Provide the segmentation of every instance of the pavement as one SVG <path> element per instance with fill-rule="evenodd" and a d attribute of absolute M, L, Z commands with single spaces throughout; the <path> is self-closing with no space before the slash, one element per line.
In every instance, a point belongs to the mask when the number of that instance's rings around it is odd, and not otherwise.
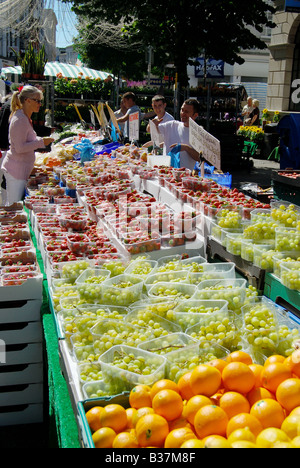
<path fill-rule="evenodd" d="M 246 183 L 256 184 L 263 188 L 271 187 L 272 174 L 272 170 L 279 170 L 281 165 L 277 162 L 263 159 L 253 159 L 253 167 L 250 169 L 238 169 L 232 171 L 232 188 L 239 188 Z"/>

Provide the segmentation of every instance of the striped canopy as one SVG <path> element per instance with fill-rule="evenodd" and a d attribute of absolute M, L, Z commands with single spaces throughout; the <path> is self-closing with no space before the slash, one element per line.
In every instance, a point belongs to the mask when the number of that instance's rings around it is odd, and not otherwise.
<path fill-rule="evenodd" d="M 44 72 L 45 76 L 50 76 L 55 77 L 61 73 L 63 77 L 72 78 L 78 78 L 79 74 L 81 73 L 82 78 L 88 77 L 91 78 L 95 78 L 106 79 L 111 74 L 104 72 L 100 71 L 89 68 L 68 64 L 57 62 L 48 62 L 45 67 L 45 71 Z M 1 71 L 1 75 L 5 77 L 10 74 L 15 75 L 21 75 L 22 71 L 21 66 L 16 66 L 12 67 L 4 67 Z"/>

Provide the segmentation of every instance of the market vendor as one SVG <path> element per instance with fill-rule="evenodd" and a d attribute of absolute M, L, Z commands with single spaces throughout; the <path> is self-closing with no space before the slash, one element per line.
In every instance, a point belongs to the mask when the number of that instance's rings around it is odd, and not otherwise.
<path fill-rule="evenodd" d="M 189 145 L 189 119 L 196 120 L 199 114 L 199 102 L 195 99 L 189 99 L 183 102 L 180 112 L 180 121 L 175 120 L 164 123 L 163 124 L 161 119 L 155 120 L 153 121 L 157 126 L 159 133 L 163 136 L 164 144 L 164 154 L 168 154 L 173 148 L 177 146 L 180 153 L 180 166 L 193 170 L 196 162 L 199 162 L 199 153 Z"/>
<path fill-rule="evenodd" d="M 9 139 L 10 147 L 2 163 L 2 170 L 4 174 L 6 194 L 6 205 L 8 206 L 23 199 L 27 181 L 34 167 L 35 159 L 35 150 L 43 149 L 54 141 L 54 138 L 44 137 L 38 137 L 33 128 L 31 117 L 34 112 L 38 112 L 42 103 L 43 93 L 38 88 L 28 85 L 19 90 L 14 92 L 12 96 L 11 105 L 11 113 L 9 123 Z"/>
<path fill-rule="evenodd" d="M 127 110 L 126 114 L 124 116 L 117 119 L 117 123 L 120 124 L 125 123 L 124 130 L 124 137 L 129 140 L 130 137 L 129 132 L 129 119 L 130 115 L 135 113 L 138 112 L 139 114 L 139 125 L 144 118 L 151 118 L 155 116 L 155 113 L 153 112 L 146 113 L 142 113 L 140 108 L 136 103 L 136 95 L 132 92 L 127 92 L 123 95 L 122 100 L 124 105 Z"/>

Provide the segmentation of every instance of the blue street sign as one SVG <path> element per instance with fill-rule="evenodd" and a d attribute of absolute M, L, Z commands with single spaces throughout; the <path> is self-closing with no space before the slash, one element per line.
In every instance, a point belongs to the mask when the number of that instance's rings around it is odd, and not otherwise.
<path fill-rule="evenodd" d="M 206 68 L 207 78 L 224 78 L 224 61 L 221 60 L 209 59 L 206 62 Z M 204 77 L 205 63 L 204 58 L 197 58 L 196 61 L 197 62 L 195 66 L 195 77 L 198 78 Z"/>
<path fill-rule="evenodd" d="M 300 11 L 300 1 L 298 0 L 285 0 L 285 11 L 288 12 L 294 12 L 299 13 Z"/>

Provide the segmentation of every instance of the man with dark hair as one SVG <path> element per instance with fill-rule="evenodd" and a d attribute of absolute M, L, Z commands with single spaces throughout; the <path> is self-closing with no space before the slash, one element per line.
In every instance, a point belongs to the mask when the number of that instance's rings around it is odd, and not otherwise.
<path fill-rule="evenodd" d="M 153 120 L 161 120 L 161 124 L 169 121 L 174 120 L 174 117 L 166 111 L 166 105 L 167 105 L 165 97 L 161 95 L 155 95 L 152 99 L 152 108 L 156 115 Z M 150 131 L 150 124 L 148 124 L 147 129 L 148 134 Z"/>
<path fill-rule="evenodd" d="M 164 123 L 160 120 L 155 121 L 159 132 L 163 136 L 164 144 L 164 154 L 168 154 L 172 148 L 178 146 L 178 151 L 180 151 L 180 166 L 188 168 L 192 170 L 194 169 L 195 163 L 199 161 L 199 153 L 189 145 L 189 119 L 196 120 L 199 114 L 200 107 L 199 102 L 195 99 L 187 99 L 182 105 L 180 112 L 180 121 L 175 120 Z"/>
<path fill-rule="evenodd" d="M 129 119 L 130 115 L 135 113 L 138 112 L 139 114 L 139 125 L 144 118 L 150 118 L 154 116 L 154 112 L 146 113 L 141 113 L 140 107 L 136 104 L 136 95 L 132 92 L 126 92 L 123 96 L 122 98 L 124 105 L 127 110 L 126 114 L 122 117 L 117 119 L 118 124 L 120 124 L 125 123 L 124 130 L 124 136 L 125 138 L 130 140 L 129 127 Z"/>

